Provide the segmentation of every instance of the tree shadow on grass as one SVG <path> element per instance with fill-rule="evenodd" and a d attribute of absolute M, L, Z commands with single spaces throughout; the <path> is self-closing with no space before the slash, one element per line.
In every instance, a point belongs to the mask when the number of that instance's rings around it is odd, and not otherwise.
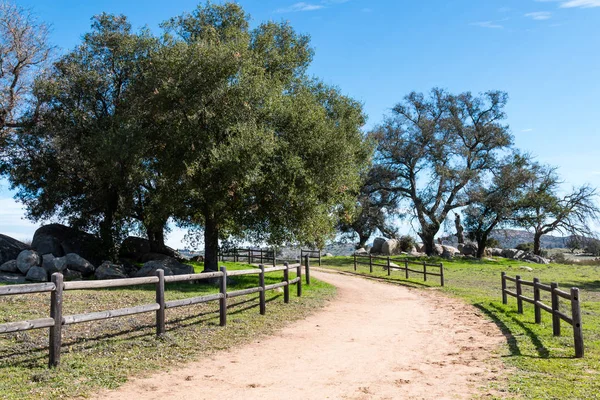
<path fill-rule="evenodd" d="M 78 337 L 62 341 L 62 354 L 70 353 L 72 347 L 77 346 L 75 351 L 90 350 L 104 346 L 107 340 L 116 339 L 125 339 L 129 341 L 134 341 L 143 339 L 153 340 L 156 336 L 153 330 L 156 326 L 155 323 L 144 323 L 133 327 L 95 335 L 90 337 Z M 1 354 L 0 369 L 15 367 L 28 367 L 32 368 L 41 366 L 48 358 L 49 345 L 43 345 L 13 352 Z M 202 324 L 217 327 L 219 318 L 218 310 L 211 310 L 191 315 L 187 315 L 167 320 L 167 333 L 192 326 Z M 228 302 L 227 308 L 229 316 L 237 315 L 245 311 L 259 307 L 258 296 L 253 297 L 233 302 Z M 266 299 L 267 304 L 281 298 L 283 294 L 273 294 Z"/>
<path fill-rule="evenodd" d="M 510 353 L 510 356 L 516 356 L 547 359 L 554 359 L 571 358 L 573 357 L 555 356 L 550 356 L 550 352 L 544 345 L 539 336 L 524 323 L 512 315 L 492 303 L 486 304 L 478 303 L 474 305 L 495 323 L 500 329 L 503 334 L 506 338 Z M 519 342 L 509 327 L 504 323 L 503 319 L 509 319 L 522 330 L 532 343 L 537 351 L 538 355 L 537 357 L 523 354 L 519 346 Z"/>

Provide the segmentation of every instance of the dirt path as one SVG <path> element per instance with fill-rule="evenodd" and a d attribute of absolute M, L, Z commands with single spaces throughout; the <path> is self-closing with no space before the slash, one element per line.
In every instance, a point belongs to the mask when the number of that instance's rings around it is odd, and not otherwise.
<path fill-rule="evenodd" d="M 499 373 L 496 369 L 499 362 L 492 359 L 492 351 L 504 338 L 495 326 L 483 319 L 476 309 L 432 291 L 415 290 L 347 275 L 317 272 L 312 275 L 338 287 L 338 297 L 323 310 L 306 319 L 292 324 L 275 335 L 226 352 L 222 352 L 172 371 L 129 382 L 116 391 L 99 393 L 98 399 L 286 399 L 445 399 L 468 398 L 490 379 L 496 379 Z"/>

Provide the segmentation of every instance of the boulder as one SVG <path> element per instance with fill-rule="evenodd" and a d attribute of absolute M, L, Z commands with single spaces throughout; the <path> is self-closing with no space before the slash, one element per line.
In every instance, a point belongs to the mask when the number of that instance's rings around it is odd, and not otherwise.
<path fill-rule="evenodd" d="M 19 271 L 23 274 L 27 274 L 30 268 L 35 266 L 37 267 L 41 266 L 42 260 L 38 253 L 32 250 L 23 250 L 17 257 L 17 267 Z"/>
<path fill-rule="evenodd" d="M 25 279 L 28 281 L 39 282 L 47 282 L 48 280 L 48 275 L 47 271 L 43 268 L 38 266 L 33 266 L 28 269 Z"/>
<path fill-rule="evenodd" d="M 135 275 L 137 277 L 152 276 L 156 276 L 156 270 L 161 269 L 165 270 L 165 275 L 180 275 L 193 274 L 194 270 L 193 266 L 179 263 L 178 261 L 173 258 L 169 258 L 161 260 L 156 260 L 150 261 L 145 263 L 142 267 Z"/>
<path fill-rule="evenodd" d="M 8 236 L 0 234 L 0 264 L 4 264 L 6 262 L 11 260 L 15 260 L 19 254 L 24 250 L 30 249 L 30 246 Z"/>
<path fill-rule="evenodd" d="M 399 250 L 399 243 L 397 240 L 393 239 L 389 239 L 384 242 L 381 247 L 381 254 L 388 256 L 396 254 L 397 250 Z"/>
<path fill-rule="evenodd" d="M 456 255 L 461 253 L 455 248 L 451 246 L 442 245 L 443 251 L 441 255 L 441 256 L 446 259 L 450 259 L 454 257 Z"/>
<path fill-rule="evenodd" d="M 533 268 L 526 266 L 520 266 L 519 269 L 529 271 L 529 272 L 533 271 Z"/>
<path fill-rule="evenodd" d="M 461 253 L 466 256 L 477 256 L 477 253 L 478 247 L 476 244 L 472 243 L 466 243 L 462 248 Z"/>
<path fill-rule="evenodd" d="M 0 273 L 0 283 L 4 283 L 21 284 L 26 283 L 26 281 L 25 276 L 22 275 L 17 273 L 1 272 Z"/>
<path fill-rule="evenodd" d="M 464 243 L 459 243 L 457 246 L 458 251 L 461 252 L 462 255 L 462 251 L 465 245 Z"/>
<path fill-rule="evenodd" d="M 139 269 L 139 267 L 129 259 L 121 259 L 120 258 L 119 263 L 122 267 L 128 277 L 135 277 L 135 275 Z"/>
<path fill-rule="evenodd" d="M 141 261 L 143 256 L 151 252 L 151 248 L 150 241 L 143 238 L 130 236 L 125 239 L 122 243 L 120 247 L 119 253 L 119 257 L 131 259 L 137 262 Z"/>
<path fill-rule="evenodd" d="M 100 280 L 111 279 L 118 279 L 127 278 L 124 268 L 120 265 L 114 264 L 108 261 L 104 261 L 96 270 L 95 273 L 95 277 Z"/>
<path fill-rule="evenodd" d="M 43 261 L 42 266 L 47 272 L 50 277 L 54 273 L 59 272 L 63 273 L 63 272 L 67 267 L 67 262 L 66 257 L 55 257 L 51 254 L 46 254 L 42 256 Z"/>
<path fill-rule="evenodd" d="M 513 249 L 503 249 L 501 255 L 501 256 L 505 258 L 514 259 L 515 255 L 521 250 Z"/>
<path fill-rule="evenodd" d="M 525 255 L 520 258 L 523 260 L 530 261 L 530 262 L 538 264 L 549 264 L 549 260 L 537 255 L 529 253 L 526 253 Z"/>
<path fill-rule="evenodd" d="M 357 249 L 354 253 L 354 254 L 359 255 L 367 255 L 368 253 L 368 251 L 367 250 L 363 248 L 361 248 Z"/>
<path fill-rule="evenodd" d="M 326 253 L 326 254 L 322 256 L 324 257 L 333 257 L 333 254 L 331 253 Z"/>
<path fill-rule="evenodd" d="M 192 257 L 190 260 L 190 261 L 195 262 L 204 262 L 204 256 L 200 255 L 199 255 Z"/>
<path fill-rule="evenodd" d="M 490 248 L 489 251 L 490 249 L 491 256 L 496 257 L 502 257 L 503 255 L 503 249 L 497 248 Z"/>
<path fill-rule="evenodd" d="M 16 260 L 10 260 L 0 265 L 0 272 L 16 273 L 20 272 L 19 271 L 17 267 L 17 263 Z"/>
<path fill-rule="evenodd" d="M 41 227 L 35 232 L 32 244 L 32 248 L 44 252 L 40 254 L 50 253 L 56 256 L 62 256 L 65 254 L 74 253 L 79 255 L 94 264 L 99 264 L 106 255 L 102 252 L 102 241 L 97 237 L 88 233 L 66 226 L 59 224 L 50 224 Z M 60 249 L 54 245 L 60 243 Z"/>
<path fill-rule="evenodd" d="M 81 272 L 77 271 L 73 271 L 69 269 L 67 269 L 63 271 L 64 278 L 67 282 L 68 281 L 82 280 L 83 277 Z"/>
<path fill-rule="evenodd" d="M 373 243 L 371 250 L 371 254 L 378 254 L 382 252 L 382 248 L 383 244 L 388 240 L 384 238 L 376 238 Z"/>
<path fill-rule="evenodd" d="M 66 264 L 66 268 L 72 271 L 76 271 L 81 273 L 83 277 L 88 277 L 94 274 L 95 268 L 91 263 L 82 257 L 77 254 L 73 253 L 69 253 L 65 256 Z"/>
<path fill-rule="evenodd" d="M 150 261 L 154 261 L 171 259 L 174 258 L 170 256 L 165 254 L 157 253 L 147 253 L 143 255 L 139 261 L 143 263 L 149 262 Z"/>

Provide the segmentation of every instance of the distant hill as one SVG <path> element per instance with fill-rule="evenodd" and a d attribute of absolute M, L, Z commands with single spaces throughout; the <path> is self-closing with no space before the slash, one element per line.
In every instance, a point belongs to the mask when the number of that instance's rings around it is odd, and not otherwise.
<path fill-rule="evenodd" d="M 534 237 L 533 233 L 521 230 L 507 229 L 500 229 L 492 232 L 491 237 L 499 241 L 502 248 L 515 248 L 518 244 L 525 243 L 532 243 Z M 541 241 L 542 248 L 546 248 L 550 249 L 555 248 L 567 248 L 566 244 L 570 236 L 561 237 L 549 235 L 543 235 Z M 457 246 L 457 240 L 455 236 L 442 238 L 445 244 Z"/>

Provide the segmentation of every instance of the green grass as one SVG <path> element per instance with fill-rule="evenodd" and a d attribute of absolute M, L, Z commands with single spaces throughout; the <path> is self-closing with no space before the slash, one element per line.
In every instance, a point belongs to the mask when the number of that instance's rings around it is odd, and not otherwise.
<path fill-rule="evenodd" d="M 446 280 L 445 288 L 439 288 L 439 278 L 431 277 L 429 282 L 423 282 L 422 275 L 411 274 L 415 279 L 404 280 L 404 271 L 393 271 L 391 277 L 380 267 L 374 267 L 374 273 L 370 274 L 368 266 L 359 266 L 358 272 L 365 275 L 373 275 L 385 280 L 390 279 L 409 286 L 441 291 L 462 298 L 471 303 L 490 319 L 494 321 L 506 336 L 506 344 L 499 355 L 508 367 L 509 376 L 505 383 L 494 383 L 500 391 L 504 391 L 510 398 L 517 397 L 532 399 L 600 399 L 600 266 L 539 265 L 522 263 L 514 260 L 480 261 L 451 261 L 435 259 L 436 262 L 444 261 Z M 583 359 L 574 358 L 572 327 L 562 322 L 562 337 L 553 337 L 551 316 L 542 310 L 542 324 L 534 324 L 533 305 L 524 303 L 524 314 L 517 314 L 516 299 L 509 297 L 507 306 L 502 304 L 500 274 L 503 270 L 510 276 L 521 275 L 522 279 L 531 280 L 536 276 L 544 283 L 557 282 L 561 288 L 568 290 L 572 286 L 580 287 L 581 291 L 585 355 Z M 351 257 L 336 257 L 323 260 L 324 265 L 329 268 L 353 272 L 353 262 Z M 533 297 L 530 287 L 523 287 L 525 296 Z M 542 300 L 550 304 L 549 293 L 542 293 Z M 567 302 L 563 301 L 561 309 L 570 310 Z M 533 271 L 523 270 L 521 266 L 533 267 Z"/>
<path fill-rule="evenodd" d="M 156 370 L 164 371 L 210 353 L 244 343 L 279 329 L 291 321 L 301 319 L 320 307 L 335 295 L 335 288 L 313 279 L 310 286 L 304 285 L 302 298 L 297 298 L 295 287 L 290 288 L 290 304 L 283 304 L 283 292 L 271 291 L 267 293 L 267 315 L 261 316 L 258 310 L 258 293 L 228 300 L 228 325 L 223 328 L 219 326 L 218 302 L 167 310 L 167 333 L 162 339 L 155 336 L 154 313 L 150 313 L 68 326 L 64 327 L 61 366 L 56 369 L 48 369 L 48 330 L 44 329 L 0 335 L 0 399 L 40 399 L 81 397 L 103 388 L 113 389 L 124 383 L 130 376 L 144 376 Z M 129 307 L 154 302 L 155 293 L 153 285 L 108 290 L 66 291 L 64 297 L 64 315 Z M 0 323 L 45 317 L 49 316 L 49 293 L 0 297 Z M 186 284 L 166 284 L 166 301 L 218 292 L 218 288 L 209 285 L 184 283 Z M 235 282 L 227 289 L 235 290 L 258 286 L 258 275 L 231 277 Z M 266 274 L 266 284 L 281 282 L 283 271 Z M 251 268 L 243 264 L 223 263 L 229 270 Z M 297 274 L 290 272 L 290 280 Z M 194 265 L 199 272 L 201 265 Z"/>

